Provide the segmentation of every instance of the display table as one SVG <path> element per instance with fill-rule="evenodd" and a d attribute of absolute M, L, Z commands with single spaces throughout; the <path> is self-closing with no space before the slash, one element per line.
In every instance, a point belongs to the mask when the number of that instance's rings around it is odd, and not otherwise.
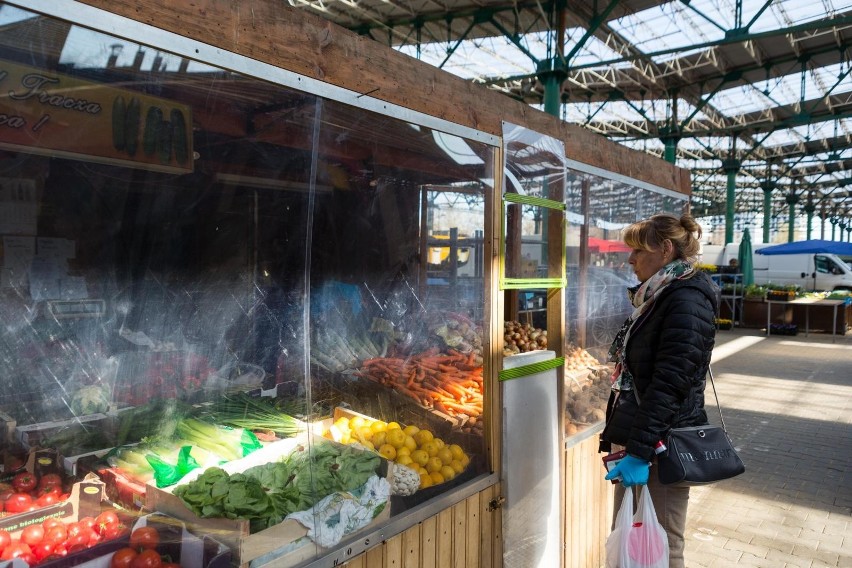
<path fill-rule="evenodd" d="M 770 335 L 771 308 L 773 304 L 777 304 L 789 306 L 800 306 L 804 308 L 805 312 L 805 334 L 808 335 L 810 326 L 810 308 L 814 306 L 821 307 L 829 307 L 833 308 L 832 326 L 832 341 L 836 341 L 837 316 L 838 308 L 846 303 L 844 300 L 833 300 L 810 298 L 799 298 L 791 301 L 782 301 L 766 300 L 766 335 Z"/>

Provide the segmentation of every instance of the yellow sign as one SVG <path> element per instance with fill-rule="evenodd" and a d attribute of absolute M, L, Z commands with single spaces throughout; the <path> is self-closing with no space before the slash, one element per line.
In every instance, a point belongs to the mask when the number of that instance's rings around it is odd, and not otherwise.
<path fill-rule="evenodd" d="M 178 173 L 187 173 L 193 170 L 192 124 L 190 107 L 179 103 L 32 67 L 0 60 L 0 147 L 12 150 Z"/>

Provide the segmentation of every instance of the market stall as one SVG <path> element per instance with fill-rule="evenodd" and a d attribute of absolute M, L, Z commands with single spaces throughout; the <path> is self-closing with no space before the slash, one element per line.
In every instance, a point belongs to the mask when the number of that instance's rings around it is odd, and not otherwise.
<path fill-rule="evenodd" d="M 150 1 L 144 22 L 132 2 L 38 1 L 0 3 L 0 79 L 9 96 L 0 101 L 0 233 L 3 239 L 0 296 L 4 481 L 15 491 L 0 520 L 26 564 L 56 566 L 142 554 L 177 559 L 182 566 L 340 564 L 372 566 L 405 557 L 409 564 L 503 566 L 500 480 L 505 449 L 499 376 L 506 357 L 534 350 L 554 349 L 557 360 L 582 353 L 583 378 L 556 369 L 559 396 L 577 386 L 590 397 L 584 413 L 575 399 L 569 416 L 588 433 L 598 421 L 586 380 L 603 386 L 604 363 L 588 335 L 562 334 L 567 320 L 594 310 L 585 300 L 577 313 L 567 308 L 565 281 L 587 288 L 588 259 L 580 261 L 577 280 L 566 263 L 565 211 L 590 215 L 561 182 L 571 152 L 596 173 L 611 161 L 667 199 L 689 180 L 674 168 L 641 168 L 644 158 L 556 121 L 424 66 L 446 98 L 414 95 L 413 78 L 401 74 L 396 92 L 383 82 L 379 98 L 362 95 L 382 74 L 375 69 L 413 63 L 402 56 L 272 2 L 257 4 L 252 25 L 215 2 L 202 9 Z M 507 198 L 500 172 L 507 149 L 500 119 L 513 116 L 524 133 L 542 130 L 559 143 L 546 197 Z M 610 488 L 595 480 L 595 448 L 564 444 L 568 430 L 555 434 L 563 503 L 593 487 L 592 500 L 605 503 Z M 600 549 L 599 527 L 606 523 L 606 508 L 586 507 L 587 518 L 567 516 L 563 506 L 556 522 L 579 550 Z M 538 326 L 520 321 L 516 299 L 528 283 L 546 290 L 538 307 L 546 317 Z M 314 51 L 293 39 L 297 31 L 325 38 Z M 449 102 L 455 96 L 483 110 L 476 120 Z M 590 565 L 596 553 L 578 553 L 566 566 Z M 219 29 L 243 30 L 242 41 L 233 44 Z M 39 517 L 43 534 L 22 534 Z M 567 426 L 566 403 L 552 409 Z M 343 67 L 341 53 L 362 54 Z M 66 534 L 46 540 L 54 527 Z"/>

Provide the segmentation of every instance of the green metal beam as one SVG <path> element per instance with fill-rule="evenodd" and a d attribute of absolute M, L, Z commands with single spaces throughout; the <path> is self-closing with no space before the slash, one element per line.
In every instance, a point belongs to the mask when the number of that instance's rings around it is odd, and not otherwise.
<path fill-rule="evenodd" d="M 564 60 L 570 64 L 571 59 L 586 43 L 606 20 L 607 16 L 613 11 L 615 7 L 619 4 L 620 0 L 610 0 L 610 2 L 601 14 L 593 16 L 590 20 L 585 33 L 576 43 L 565 57 Z"/>

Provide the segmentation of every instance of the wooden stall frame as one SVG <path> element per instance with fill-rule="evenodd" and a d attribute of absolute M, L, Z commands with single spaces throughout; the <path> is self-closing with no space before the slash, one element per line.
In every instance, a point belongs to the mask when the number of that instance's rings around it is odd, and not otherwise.
<path fill-rule="evenodd" d="M 454 76 L 343 29 L 315 15 L 278 2 L 264 1 L 254 3 L 251 10 L 235 10 L 232 2 L 201 0 L 191 3 L 175 3 L 168 0 L 10 0 L 10 4 L 177 54 L 343 103 L 494 146 L 496 163 L 491 166 L 496 175 L 502 162 L 500 132 L 504 119 L 564 141 L 566 155 L 582 164 L 683 195 L 690 195 L 691 183 L 688 171 L 612 142 L 577 125 L 568 124 L 519 102 Z M 485 370 L 492 383 L 485 396 L 487 441 L 491 471 L 456 491 L 412 510 L 340 551 L 345 556 L 323 557 L 314 564 L 330 565 L 342 563 L 367 568 L 379 566 L 470 566 L 476 563 L 485 568 L 502 566 L 499 467 L 501 460 L 500 403 L 495 374 L 502 366 L 502 334 L 503 294 L 497 292 L 500 240 L 497 235 L 502 212 L 495 202 L 502 193 L 497 185 L 487 196 L 485 240 L 491 263 L 486 265 L 485 303 L 492 317 L 486 336 Z M 589 439 L 566 450 L 563 467 L 565 482 L 560 500 L 564 505 L 566 535 L 578 522 L 569 506 L 591 511 L 596 507 L 566 499 L 571 487 L 587 481 L 596 495 L 612 493 L 600 474 L 594 439 Z M 566 537 L 563 547 L 571 552 L 563 564 L 570 568 L 599 565 L 600 552 L 591 552 L 584 561 L 574 554 L 574 539 Z M 548 321 L 564 321 L 564 289 L 548 293 Z M 594 541 L 606 530 L 604 517 L 597 515 Z M 553 343 L 562 351 L 561 340 Z"/>

